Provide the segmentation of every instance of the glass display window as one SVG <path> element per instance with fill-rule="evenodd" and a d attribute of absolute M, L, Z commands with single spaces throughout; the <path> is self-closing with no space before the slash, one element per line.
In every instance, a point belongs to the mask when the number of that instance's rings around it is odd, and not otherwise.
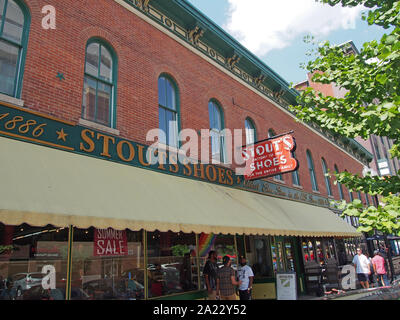
<path fill-rule="evenodd" d="M 78 291 L 82 291 L 87 295 L 89 300 L 137 300 L 144 299 L 145 295 L 144 284 L 144 260 L 143 231 L 117 230 L 111 228 L 105 229 L 99 229 L 91 227 L 87 229 L 74 228 L 74 239 L 72 249 L 71 294 Z"/>
<path fill-rule="evenodd" d="M 0 224 L 0 300 L 65 300 L 66 296 L 67 263 L 68 257 L 68 228 L 60 228 L 49 225 L 42 227 L 37 227 L 24 224 L 16 226 L 10 225 Z M 77 294 L 72 298 L 79 299 L 83 299 L 87 297 L 83 294 L 81 295 Z"/>
<path fill-rule="evenodd" d="M 147 259 L 148 297 L 151 298 L 180 293 L 196 290 L 198 289 L 198 281 L 196 243 L 196 236 L 194 233 L 188 234 L 184 233 L 162 232 L 147 232 L 147 249 L 148 247 Z"/>

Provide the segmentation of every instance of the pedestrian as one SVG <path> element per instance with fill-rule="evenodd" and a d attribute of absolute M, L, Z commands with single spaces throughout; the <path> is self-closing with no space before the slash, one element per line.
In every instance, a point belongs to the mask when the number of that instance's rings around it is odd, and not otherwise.
<path fill-rule="evenodd" d="M 235 287 L 237 285 L 241 285 L 243 281 L 236 281 L 235 272 L 231 266 L 231 261 L 229 256 L 223 256 L 223 267 L 218 270 L 217 277 L 217 296 L 222 300 L 237 300 L 237 297 Z"/>
<path fill-rule="evenodd" d="M 367 289 L 369 288 L 369 284 L 368 279 L 370 273 L 371 273 L 369 265 L 370 265 L 370 262 L 366 256 L 362 253 L 362 249 L 361 248 L 357 248 L 357 253 L 354 257 L 352 261 L 352 263 L 356 271 L 358 279 L 362 287 L 362 288 Z"/>
<path fill-rule="evenodd" d="M 204 267 L 203 272 L 203 273 L 208 294 L 208 300 L 216 300 L 217 276 L 218 267 L 217 264 L 217 256 L 216 251 L 212 250 L 209 253 L 208 259 Z"/>
<path fill-rule="evenodd" d="M 375 250 L 374 253 L 374 257 L 372 260 L 373 268 L 377 279 L 378 285 L 387 286 L 389 286 L 389 281 L 387 277 L 387 273 L 385 267 L 385 260 L 381 255 L 379 251 L 380 250 Z"/>
<path fill-rule="evenodd" d="M 238 277 L 241 282 L 242 280 L 242 282 L 239 287 L 239 294 L 240 300 L 251 300 L 252 288 L 254 276 L 254 274 L 251 267 L 247 265 L 245 256 L 241 256 L 239 259 L 240 266 L 238 270 Z"/>
<path fill-rule="evenodd" d="M 366 251 L 365 255 L 367 258 L 369 262 L 369 266 L 370 272 L 368 277 L 369 281 L 370 282 L 372 287 L 375 287 L 376 281 L 376 276 L 374 271 L 373 266 L 372 260 L 368 253 Z"/>

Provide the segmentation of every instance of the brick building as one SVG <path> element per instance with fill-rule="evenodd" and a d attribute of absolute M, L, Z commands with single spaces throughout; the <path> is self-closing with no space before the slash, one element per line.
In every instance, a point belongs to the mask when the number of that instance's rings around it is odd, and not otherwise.
<path fill-rule="evenodd" d="M 48 294 L 39 286 L 28 285 L 25 279 L 30 276 L 35 282 L 46 267 L 54 271 L 54 292 L 67 299 L 90 298 L 98 299 L 127 298 L 201 298 L 205 296 L 202 269 L 210 249 L 216 250 L 219 259 L 228 254 L 236 267 L 238 254 L 245 255 L 255 272 L 254 298 L 276 298 L 275 284 L 277 271 L 297 271 L 298 294 L 315 291 L 314 273 L 327 263 L 332 275 L 355 252 L 356 240 L 360 234 L 333 213 L 329 200 L 350 200 L 350 195 L 323 175 L 329 170 L 346 170 L 359 174 L 372 158 L 371 154 L 356 141 L 336 136 L 313 125 L 297 122 L 288 109 L 298 95 L 283 79 L 186 1 L 180 0 L 162 1 L 88 0 L 70 3 L 54 0 L 56 29 L 43 29 L 43 18 L 53 11 L 41 12 L 47 3 L 40 0 L 0 0 L 1 25 L 0 32 L 0 144 L 4 151 L 1 157 L 1 173 L 7 182 L 1 184 L 1 236 L 4 253 L 0 258 L 0 276 L 12 279 L 19 296 L 30 300 L 31 295 Z M 228 161 L 231 152 L 222 129 L 242 129 L 243 145 L 293 130 L 297 145 L 295 153 L 300 165 L 298 171 L 256 181 L 246 181 L 234 172 L 238 165 Z M 214 163 L 176 163 L 182 143 L 177 140 L 178 131 L 193 128 L 200 142 L 206 140 L 211 144 L 206 157 Z M 156 128 L 164 129 L 166 136 L 160 139 L 155 155 L 170 161 L 151 163 L 146 157 L 154 141 L 146 141 L 147 132 Z M 211 139 L 202 133 L 204 129 L 210 132 Z M 332 283 L 338 280 L 329 276 Z"/>

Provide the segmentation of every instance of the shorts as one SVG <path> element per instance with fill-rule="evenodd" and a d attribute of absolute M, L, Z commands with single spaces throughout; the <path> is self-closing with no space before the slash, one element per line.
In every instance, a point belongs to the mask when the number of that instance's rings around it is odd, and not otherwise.
<path fill-rule="evenodd" d="M 366 282 L 368 281 L 369 275 L 364 273 L 357 273 L 358 280 L 361 282 Z"/>

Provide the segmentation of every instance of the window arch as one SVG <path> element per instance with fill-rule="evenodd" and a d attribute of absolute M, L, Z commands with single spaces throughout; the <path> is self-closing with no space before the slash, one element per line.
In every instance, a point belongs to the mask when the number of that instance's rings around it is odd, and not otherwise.
<path fill-rule="evenodd" d="M 223 133 L 224 125 L 223 113 L 219 103 L 216 100 L 212 99 L 208 103 L 210 127 L 211 143 L 212 160 L 213 159 L 219 162 L 225 162 L 225 146 Z"/>
<path fill-rule="evenodd" d="M 306 152 L 307 160 L 309 171 L 310 176 L 311 180 L 312 190 L 317 191 L 318 191 L 318 186 L 316 178 L 315 171 L 314 163 L 312 158 L 311 153 L 308 149 Z"/>
<path fill-rule="evenodd" d="M 30 23 L 30 17 L 29 10 L 23 2 L 18 0 L 0 0 L 0 81 L 0 93 L 19 98 L 21 94 L 22 82 L 27 47 L 27 43 Z"/>
<path fill-rule="evenodd" d="M 116 87 L 117 59 L 115 53 L 111 46 L 104 41 L 98 38 L 93 38 L 88 41 L 86 48 L 84 80 L 84 90 L 82 106 L 82 117 L 87 120 L 95 122 L 102 125 L 115 128 L 116 126 L 116 112 L 115 108 L 116 100 Z"/>
<path fill-rule="evenodd" d="M 330 177 L 326 176 L 327 173 L 328 175 L 328 170 L 326 162 L 324 158 L 321 159 L 323 171 L 327 191 L 327 193 L 330 196 L 332 196 L 332 192 L 330 180 Z"/>
<path fill-rule="evenodd" d="M 175 82 L 168 75 L 162 74 L 158 79 L 158 94 L 159 116 L 159 129 L 166 133 L 160 135 L 160 142 L 170 146 L 178 148 L 179 146 L 178 140 L 179 120 L 179 98 L 178 87 Z"/>
<path fill-rule="evenodd" d="M 271 127 L 268 131 L 268 138 L 272 138 L 272 137 L 276 136 L 276 133 Z M 284 175 L 280 174 L 273 177 L 276 179 L 282 181 L 284 181 L 283 176 Z"/>
<path fill-rule="evenodd" d="M 342 186 L 339 182 L 337 182 L 338 188 L 340 199 L 341 200 L 345 199 L 344 198 Z M 335 163 L 334 167 L 335 171 L 336 174 L 340 172 L 339 171 L 337 166 Z"/>
<path fill-rule="evenodd" d="M 246 118 L 245 123 L 246 140 L 246 144 L 252 144 L 255 142 L 256 142 L 257 137 L 256 136 L 256 129 L 254 123 L 254 121 L 250 118 Z"/>

